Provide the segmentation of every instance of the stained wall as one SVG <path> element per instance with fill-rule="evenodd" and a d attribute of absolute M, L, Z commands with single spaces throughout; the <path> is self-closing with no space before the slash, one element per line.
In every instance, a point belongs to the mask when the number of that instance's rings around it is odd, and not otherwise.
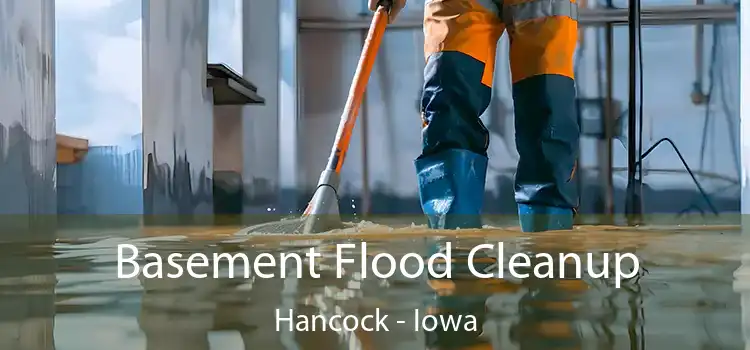
<path fill-rule="evenodd" d="M 208 218 L 213 211 L 212 181 L 213 161 L 213 100 L 211 91 L 206 85 L 207 44 L 208 40 L 208 0 L 168 0 L 164 1 L 142 1 L 143 23 L 143 107 L 144 181 L 144 213 L 159 220 L 196 220 L 190 216 Z"/>
<path fill-rule="evenodd" d="M 0 107 L 0 185 L 0 212 L 3 216 L 0 225 L 0 241 L 15 238 L 10 236 L 25 236 L 18 234 L 38 223 L 46 223 L 51 219 L 48 215 L 56 213 L 55 172 L 56 146 L 55 141 L 55 53 L 54 0 L 35 0 L 29 1 L 7 0 L 0 7 Z M 28 215 L 44 215 L 43 219 Z"/>

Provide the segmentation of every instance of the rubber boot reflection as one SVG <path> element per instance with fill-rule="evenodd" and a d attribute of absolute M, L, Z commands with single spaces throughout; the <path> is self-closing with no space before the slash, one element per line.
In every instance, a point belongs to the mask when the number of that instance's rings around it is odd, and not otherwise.
<path fill-rule="evenodd" d="M 522 286 L 500 279 L 481 279 L 463 273 L 451 279 L 431 279 L 427 282 L 434 294 L 433 302 L 425 308 L 422 327 L 425 334 L 425 348 L 429 350 L 472 350 L 497 348 L 496 339 L 492 339 L 484 334 L 484 327 L 489 318 L 486 304 L 489 297 L 493 295 L 518 293 Z M 468 256 L 462 249 L 456 249 L 451 263 L 454 271 L 460 271 L 467 270 Z M 496 259 L 484 256 L 475 261 L 475 267 L 482 270 L 496 263 Z"/>
<path fill-rule="evenodd" d="M 433 330 L 425 329 L 425 348 L 431 350 L 459 349 L 463 350 L 507 348 L 509 346 L 519 349 L 580 349 L 583 343 L 576 326 L 577 312 L 575 302 L 581 299 L 589 287 L 584 280 L 576 279 L 540 279 L 533 276 L 533 268 L 538 263 L 532 256 L 539 252 L 530 252 L 531 264 L 528 271 L 516 271 L 520 273 L 529 273 L 529 277 L 518 282 L 495 278 L 481 279 L 464 275 L 460 278 L 448 279 L 433 279 L 428 282 L 435 296 L 433 304 L 426 308 L 425 314 L 434 315 L 439 321 L 451 318 L 455 320 L 460 319 L 459 326 L 446 328 L 441 325 Z M 517 306 L 509 308 L 511 315 L 493 309 L 491 317 L 488 311 L 489 297 Z M 465 326 L 465 321 L 471 317 L 475 318 L 477 326 L 471 329 Z M 567 266 L 565 270 L 566 276 L 575 277 L 575 266 Z M 504 324 L 509 320 L 513 320 L 510 327 L 498 327 L 493 331 L 491 326 Z M 458 267 L 462 254 L 458 253 L 451 263 Z M 561 276 L 555 263 L 552 273 L 556 276 Z M 478 264 L 486 265 L 486 256 Z M 548 252 L 553 256 L 558 256 L 557 252 Z M 499 328 L 503 334 L 495 334 Z"/>
<path fill-rule="evenodd" d="M 515 326 L 510 329 L 510 338 L 522 349 L 581 349 L 583 341 L 577 328 L 577 316 L 576 301 L 581 300 L 588 289 L 588 284 L 583 280 L 575 278 L 575 265 L 565 264 L 565 278 L 560 279 L 560 265 L 558 261 L 553 264 L 552 271 L 554 278 L 549 279 L 536 277 L 533 273 L 533 268 L 541 262 L 533 256 L 541 251 L 535 251 L 530 253 L 531 267 L 526 271 L 518 271 L 522 273 L 528 273 L 529 277 L 522 281 L 526 291 L 518 304 L 519 319 Z M 560 252 L 544 251 L 556 258 Z M 540 267 L 540 271 L 546 272 L 544 268 Z"/>

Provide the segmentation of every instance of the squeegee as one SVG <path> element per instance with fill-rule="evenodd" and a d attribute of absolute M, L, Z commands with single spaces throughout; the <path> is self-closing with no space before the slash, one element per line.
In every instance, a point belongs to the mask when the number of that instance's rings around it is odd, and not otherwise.
<path fill-rule="evenodd" d="M 271 233 L 319 233 L 345 227 L 340 217 L 338 191 L 340 175 L 350 143 L 359 110 L 388 21 L 392 0 L 381 0 L 378 8 L 375 12 L 365 41 L 342 114 L 331 152 L 326 166 L 321 174 L 315 191 L 312 198 L 302 216 L 298 219 L 286 220 L 261 224 L 247 228 L 241 231 L 246 234 L 256 232 Z"/>

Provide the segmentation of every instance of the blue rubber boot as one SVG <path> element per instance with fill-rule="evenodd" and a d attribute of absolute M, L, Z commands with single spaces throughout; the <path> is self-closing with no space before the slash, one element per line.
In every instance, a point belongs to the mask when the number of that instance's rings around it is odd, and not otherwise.
<path fill-rule="evenodd" d="M 566 208 L 537 205 L 519 204 L 518 207 L 519 220 L 522 232 L 539 232 L 553 230 L 567 230 L 572 229 L 574 220 L 574 213 L 572 209 Z"/>
<path fill-rule="evenodd" d="M 415 163 L 417 173 L 420 199 L 422 209 L 428 220 L 429 228 L 436 229 L 481 228 L 481 213 L 482 209 L 488 160 L 486 156 L 460 149 L 450 149 L 430 156 L 418 158 Z"/>

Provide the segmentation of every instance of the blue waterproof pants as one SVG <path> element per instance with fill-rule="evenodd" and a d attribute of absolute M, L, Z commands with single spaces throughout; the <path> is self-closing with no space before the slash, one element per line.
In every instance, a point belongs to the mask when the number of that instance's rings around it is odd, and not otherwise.
<path fill-rule="evenodd" d="M 487 151 L 489 144 L 489 133 L 479 118 L 490 103 L 497 42 L 505 31 L 510 39 L 510 62 L 513 85 L 516 145 L 519 156 L 515 181 L 515 194 L 521 226 L 524 231 L 538 231 L 571 228 L 576 200 L 572 180 L 577 162 L 579 131 L 575 109 L 574 54 L 578 39 L 576 2 L 569 0 L 474 0 L 427 0 L 425 7 L 424 25 L 426 65 L 424 73 L 425 80 L 421 105 L 423 113 L 422 152 L 415 162 L 418 179 L 421 204 L 431 227 L 448 229 L 480 227 L 487 167 Z"/>

